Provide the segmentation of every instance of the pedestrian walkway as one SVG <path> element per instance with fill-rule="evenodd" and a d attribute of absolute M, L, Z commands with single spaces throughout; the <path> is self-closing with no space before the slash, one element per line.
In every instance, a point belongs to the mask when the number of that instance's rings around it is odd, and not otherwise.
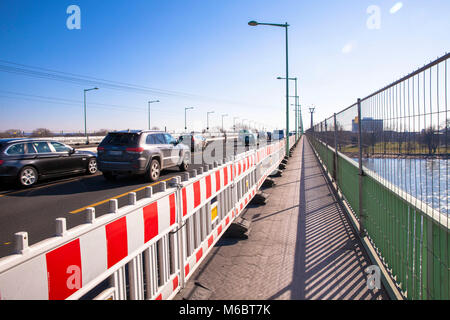
<path fill-rule="evenodd" d="M 263 190 L 268 195 L 267 204 L 263 206 L 250 206 L 242 217 L 251 222 L 248 240 L 222 238 L 203 263 L 192 276 L 185 288 L 178 295 L 175 299 L 202 300 L 271 300 L 278 299 L 287 300 L 320 299 L 387 299 L 384 290 L 369 290 L 366 283 L 367 279 L 364 269 L 371 264 L 357 236 L 343 210 L 337 202 L 308 141 L 303 137 L 294 151 L 282 176 L 274 179 L 277 186 Z"/>

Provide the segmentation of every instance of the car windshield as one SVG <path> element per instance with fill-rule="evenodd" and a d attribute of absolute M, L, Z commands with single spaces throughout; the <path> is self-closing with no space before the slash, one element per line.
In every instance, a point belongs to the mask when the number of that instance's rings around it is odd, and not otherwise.
<path fill-rule="evenodd" d="M 109 145 L 124 146 L 137 145 L 138 141 L 139 135 L 130 133 L 111 133 L 105 138 L 106 139 L 102 142 Z"/>

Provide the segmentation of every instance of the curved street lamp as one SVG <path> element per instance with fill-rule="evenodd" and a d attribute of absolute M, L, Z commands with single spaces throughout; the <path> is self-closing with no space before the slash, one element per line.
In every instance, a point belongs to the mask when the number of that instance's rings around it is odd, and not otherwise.
<path fill-rule="evenodd" d="M 222 117 L 222 132 L 224 132 L 224 126 L 223 121 L 224 117 L 227 117 L 229 115 L 227 114 L 223 114 Z"/>
<path fill-rule="evenodd" d="M 96 87 L 94 88 L 88 89 L 84 89 L 84 127 L 86 142 L 86 144 L 89 144 L 89 140 L 87 132 L 87 124 L 86 107 L 86 92 L 94 90 L 98 90 L 100 88 Z"/>
<path fill-rule="evenodd" d="M 295 128 L 296 140 L 298 140 L 298 129 L 299 125 L 298 114 L 299 103 L 298 89 L 297 82 L 298 78 L 297 77 L 293 77 L 288 79 L 288 80 L 295 81 L 295 96 L 289 96 L 295 98 L 295 107 L 296 105 L 295 114 Z M 285 80 L 285 78 L 283 77 L 277 77 L 278 80 Z"/>
<path fill-rule="evenodd" d="M 254 26 L 263 25 L 270 26 L 281 27 L 285 28 L 286 50 L 286 134 L 288 137 L 289 131 L 289 82 L 288 61 L 288 28 L 289 26 L 287 22 L 284 24 L 262 23 L 260 23 L 256 21 L 252 21 L 248 22 L 249 27 L 250 26 Z M 290 157 L 289 156 L 290 147 L 289 146 L 289 139 L 286 139 L 286 156 Z"/>
<path fill-rule="evenodd" d="M 153 100 L 155 101 L 148 101 L 148 129 L 151 130 L 150 117 L 150 107 L 151 103 L 158 103 L 161 101 L 157 100 Z"/>
<path fill-rule="evenodd" d="M 236 122 L 235 124 L 236 119 L 239 119 L 239 117 L 234 117 L 233 120 L 233 131 L 236 132 Z"/>
<path fill-rule="evenodd" d="M 186 107 L 185 110 L 185 129 L 187 133 L 187 129 L 186 116 L 186 112 L 187 110 L 191 110 L 195 108 L 193 107 Z"/>
<path fill-rule="evenodd" d="M 215 113 L 215 111 L 209 111 L 211 112 L 207 112 L 207 131 L 209 131 L 209 114 Z"/>

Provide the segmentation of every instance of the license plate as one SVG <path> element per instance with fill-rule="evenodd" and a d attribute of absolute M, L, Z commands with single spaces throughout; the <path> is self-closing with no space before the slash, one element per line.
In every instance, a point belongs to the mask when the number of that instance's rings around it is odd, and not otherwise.
<path fill-rule="evenodd" d="M 109 151 L 109 155 L 118 156 L 118 155 L 122 155 L 122 151 Z"/>

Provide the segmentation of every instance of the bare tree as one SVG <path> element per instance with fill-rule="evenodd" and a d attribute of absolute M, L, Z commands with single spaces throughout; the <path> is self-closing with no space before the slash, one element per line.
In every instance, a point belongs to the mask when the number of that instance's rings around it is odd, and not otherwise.
<path fill-rule="evenodd" d="M 45 128 L 37 128 L 39 129 L 35 129 L 32 133 L 32 136 L 35 137 L 52 137 L 54 134 L 49 129 Z"/>
<path fill-rule="evenodd" d="M 99 136 L 106 136 L 108 134 L 109 130 L 107 129 L 100 129 L 99 131 L 95 131 L 94 134 L 94 135 Z"/>
<path fill-rule="evenodd" d="M 22 137 L 23 135 L 23 131 L 18 129 L 9 129 L 5 131 L 1 133 L 0 132 L 0 137 L 3 138 L 7 138 Z"/>
<path fill-rule="evenodd" d="M 422 142 L 428 149 L 428 154 L 431 155 L 437 152 L 438 140 L 439 139 L 435 132 L 435 127 L 431 126 L 429 127 L 423 131 L 422 136 Z"/>

